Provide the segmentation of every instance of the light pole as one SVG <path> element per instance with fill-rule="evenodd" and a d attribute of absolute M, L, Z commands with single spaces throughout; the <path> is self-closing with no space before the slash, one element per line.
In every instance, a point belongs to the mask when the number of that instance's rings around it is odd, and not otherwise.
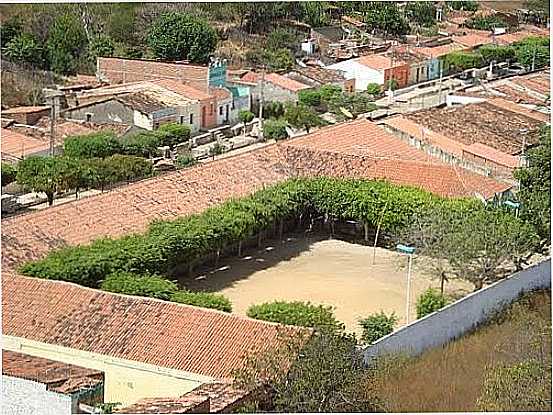
<path fill-rule="evenodd" d="M 408 256 L 408 263 L 407 282 L 406 305 L 406 323 L 409 324 L 410 306 L 410 293 L 411 277 L 411 273 L 412 257 L 415 251 L 414 247 L 407 246 L 399 243 L 396 247 L 398 251 Z"/>

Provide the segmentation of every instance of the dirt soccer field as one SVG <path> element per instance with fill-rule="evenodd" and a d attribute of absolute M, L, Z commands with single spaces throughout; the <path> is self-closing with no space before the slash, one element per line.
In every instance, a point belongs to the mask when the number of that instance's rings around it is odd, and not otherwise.
<path fill-rule="evenodd" d="M 183 281 L 189 289 L 222 293 L 232 301 L 234 313 L 245 315 L 250 305 L 277 300 L 299 300 L 335 306 L 335 316 L 345 324 L 348 331 L 360 333 L 359 319 L 382 310 L 388 313 L 395 312 L 399 319 L 398 325 L 405 324 L 407 258 L 394 251 L 376 248 L 376 262 L 373 266 L 373 248 L 332 239 L 296 237 L 283 242 L 266 243 L 264 248 L 245 252 L 245 257 L 222 260 L 218 269 L 204 272 L 194 280 Z M 416 317 L 415 303 L 418 295 L 430 286 L 439 287 L 439 281 L 433 280 L 422 272 L 419 264 L 422 259 L 415 259 L 412 273 L 411 288 L 411 321 Z M 446 283 L 446 292 L 459 297 L 471 290 L 471 285 L 458 281 Z"/>

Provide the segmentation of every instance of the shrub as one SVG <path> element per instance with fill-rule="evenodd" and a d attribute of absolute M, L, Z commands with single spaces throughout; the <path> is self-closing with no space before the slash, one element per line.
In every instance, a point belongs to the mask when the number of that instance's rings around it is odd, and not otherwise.
<path fill-rule="evenodd" d="M 254 114 L 252 112 L 243 109 L 239 111 L 239 118 L 242 123 L 247 123 L 251 122 L 254 118 Z"/>
<path fill-rule="evenodd" d="M 432 288 L 429 288 L 419 296 L 416 306 L 417 314 L 417 318 L 421 318 L 438 310 L 442 308 L 448 304 L 448 301 L 446 297 L 436 290 Z"/>
<path fill-rule="evenodd" d="M 482 30 L 491 30 L 496 27 L 505 27 L 509 25 L 502 19 L 498 16 L 494 15 L 490 15 L 488 16 L 477 16 L 470 19 L 465 23 L 466 27 L 471 29 Z"/>
<path fill-rule="evenodd" d="M 191 154 L 187 154 L 185 155 L 179 155 L 177 158 L 176 162 L 177 166 L 183 168 L 190 167 L 198 163 L 195 157 Z"/>
<path fill-rule="evenodd" d="M 165 300 L 169 300 L 174 293 L 179 289 L 176 284 L 160 276 L 154 275 L 139 275 L 127 272 L 117 272 L 107 276 L 105 280 L 101 283 L 100 288 L 105 291 L 130 295 L 149 297 Z"/>
<path fill-rule="evenodd" d="M 144 178 L 153 175 L 153 166 L 151 162 L 141 157 L 130 156 L 126 155 L 116 154 L 105 159 L 105 163 L 108 169 L 110 169 L 113 174 L 113 179 L 112 183 L 123 181 L 131 181 Z"/>
<path fill-rule="evenodd" d="M 222 295 L 204 292 L 194 292 L 182 290 L 172 294 L 170 300 L 175 302 L 194 306 L 215 309 L 230 313 L 232 310 L 232 305 L 230 301 Z"/>
<path fill-rule="evenodd" d="M 451 52 L 444 57 L 444 67 L 448 70 L 464 70 L 474 68 L 478 68 L 482 66 L 482 56 L 476 53 L 470 52 Z"/>
<path fill-rule="evenodd" d="M 122 153 L 124 154 L 142 157 L 151 157 L 158 154 L 158 147 L 162 146 L 164 138 L 163 133 L 141 132 L 127 137 L 121 140 Z"/>
<path fill-rule="evenodd" d="M 489 63 L 493 61 L 497 62 L 501 62 L 510 61 L 515 59 L 515 49 L 510 46 L 486 45 L 482 45 L 478 50 L 484 61 L 484 62 Z"/>
<path fill-rule="evenodd" d="M 279 120 L 266 120 L 263 124 L 263 134 L 266 139 L 271 139 L 280 140 L 288 138 L 288 134 L 286 130 L 286 122 Z"/>
<path fill-rule="evenodd" d="M 167 146 L 172 147 L 178 144 L 185 142 L 189 140 L 191 136 L 191 131 L 190 126 L 176 123 L 167 123 L 159 127 L 156 131 L 151 133 L 159 138 L 159 144 L 162 146 Z"/>
<path fill-rule="evenodd" d="M 342 325 L 335 318 L 331 306 L 318 305 L 314 305 L 308 302 L 290 302 L 276 301 L 274 302 L 251 306 L 247 311 L 247 315 L 252 318 L 289 325 L 317 328 L 321 329 L 325 328 L 335 330 L 341 329 Z"/>
<path fill-rule="evenodd" d="M 319 107 L 321 104 L 321 94 L 319 90 L 303 90 L 298 93 L 299 102 L 306 105 L 313 107 Z"/>
<path fill-rule="evenodd" d="M 121 152 L 122 149 L 120 144 L 114 134 L 110 133 L 101 132 L 86 135 L 72 136 L 65 139 L 64 144 L 64 155 L 68 157 L 77 158 L 96 158 L 94 157 L 104 158 Z"/>
<path fill-rule="evenodd" d="M 263 112 L 264 117 L 268 119 L 271 118 L 277 119 L 283 116 L 285 112 L 285 108 L 283 103 L 279 101 L 274 101 L 272 102 L 264 103 Z"/>
<path fill-rule="evenodd" d="M 367 85 L 366 92 L 371 95 L 376 96 L 380 95 L 382 90 L 381 85 L 380 85 L 376 83 L 370 83 Z"/>
<path fill-rule="evenodd" d="M 363 330 L 362 337 L 362 341 L 368 344 L 371 344 L 393 331 L 394 327 L 398 320 L 394 312 L 388 316 L 383 311 L 373 314 L 364 319 L 360 320 L 359 324 L 360 324 Z"/>
<path fill-rule="evenodd" d="M 15 181 L 16 179 L 17 171 L 15 167 L 11 164 L 2 162 L 1 165 L 1 186 L 5 186 Z"/>

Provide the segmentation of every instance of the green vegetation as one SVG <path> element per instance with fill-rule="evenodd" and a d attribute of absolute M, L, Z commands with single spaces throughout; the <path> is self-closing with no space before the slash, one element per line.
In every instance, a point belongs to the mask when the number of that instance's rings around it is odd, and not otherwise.
<path fill-rule="evenodd" d="M 467 0 L 469 1 L 449 1 L 445 3 L 452 9 L 455 10 L 473 11 L 477 11 L 479 6 L 477 1 Z"/>
<path fill-rule="evenodd" d="M 103 158 L 122 152 L 121 144 L 117 138 L 113 133 L 99 132 L 85 135 L 67 137 L 64 141 L 64 155 L 68 157 L 79 158 L 94 158 L 98 157 Z"/>
<path fill-rule="evenodd" d="M 17 172 L 16 167 L 11 164 L 2 162 L 1 165 L 1 186 L 5 186 L 15 181 L 16 179 Z"/>
<path fill-rule="evenodd" d="M 343 325 L 336 320 L 331 306 L 318 305 L 314 305 L 308 302 L 303 302 L 297 301 L 293 302 L 275 301 L 275 302 L 252 306 L 247 310 L 247 315 L 252 318 L 289 325 L 293 325 L 327 330 L 338 331 L 343 329 Z"/>
<path fill-rule="evenodd" d="M 409 22 L 418 24 L 423 27 L 430 27 L 434 26 L 436 17 L 436 8 L 432 2 L 408 2 L 405 7 L 404 11 L 405 15 Z"/>
<path fill-rule="evenodd" d="M 232 312 L 232 307 L 230 301 L 225 296 L 210 293 L 192 292 L 185 290 L 179 290 L 176 284 L 160 276 L 154 274 L 150 275 L 139 275 L 129 272 L 119 272 L 108 275 L 105 280 L 101 282 L 100 288 L 105 291 L 124 294 L 154 298 L 190 305 L 207 308 L 215 309 L 226 312 Z"/>
<path fill-rule="evenodd" d="M 178 13 L 170 12 L 162 15 L 153 23 L 148 33 L 148 44 L 157 58 L 168 60 L 186 60 L 197 63 L 206 63 L 213 52 L 217 44 L 217 32 L 205 21 L 185 13 Z"/>
<path fill-rule="evenodd" d="M 107 276 L 105 280 L 101 283 L 100 288 L 105 291 L 130 295 L 149 297 L 165 300 L 169 300 L 172 295 L 179 289 L 176 284 L 159 276 L 151 275 L 138 276 L 134 274 L 126 272 L 118 272 Z"/>
<path fill-rule="evenodd" d="M 170 301 L 194 306 L 215 309 L 230 313 L 232 310 L 232 304 L 227 298 L 222 295 L 204 292 L 193 292 L 185 290 L 181 290 L 171 295 Z"/>
<path fill-rule="evenodd" d="M 515 59 L 515 49 L 509 46 L 489 45 L 483 45 L 477 50 L 482 57 L 484 63 L 488 64 L 493 61 L 497 62 L 514 61 Z"/>
<path fill-rule="evenodd" d="M 502 19 L 496 15 L 489 15 L 487 16 L 476 16 L 469 19 L 465 23 L 467 27 L 471 29 L 482 30 L 491 30 L 497 27 L 506 27 L 509 25 Z"/>
<path fill-rule="evenodd" d="M 378 96 L 381 95 L 382 91 L 381 85 L 380 85 L 376 83 L 369 83 L 367 86 L 366 92 L 370 95 L 374 96 Z"/>
<path fill-rule="evenodd" d="M 521 203 L 521 218 L 531 224 L 543 241 L 543 245 L 551 245 L 551 236 L 550 231 L 551 223 L 550 219 L 551 215 L 551 128 L 548 126 L 542 129 L 540 136 L 540 145 L 529 150 L 526 155 L 528 164 L 528 167 L 520 168 L 515 171 L 515 178 L 520 182 L 520 190 L 517 195 Z"/>
<path fill-rule="evenodd" d="M 68 14 L 63 14 L 56 19 L 49 30 L 47 43 L 48 57 L 52 71 L 65 75 L 70 74 L 75 74 L 80 63 L 79 59 L 85 55 L 87 44 L 87 39 L 86 34 L 82 26 L 75 16 Z"/>
<path fill-rule="evenodd" d="M 512 47 L 514 48 L 517 61 L 528 68 L 533 69 L 541 68 L 549 65 L 550 59 L 550 41 L 549 37 L 528 37 L 519 42 L 515 43 Z"/>
<path fill-rule="evenodd" d="M 251 122 L 254 118 L 255 116 L 251 111 L 245 110 L 240 110 L 238 115 L 240 122 L 245 123 L 243 124 Z"/>
<path fill-rule="evenodd" d="M 443 57 L 444 66 L 447 71 L 462 71 L 468 69 L 475 68 L 479 68 L 483 66 L 483 60 L 482 56 L 478 53 L 474 52 L 452 52 Z"/>
<path fill-rule="evenodd" d="M 184 155 L 179 155 L 177 158 L 176 163 L 178 167 L 183 168 L 189 167 L 193 166 L 197 164 L 197 161 L 195 157 L 191 154 L 188 154 Z"/>
<path fill-rule="evenodd" d="M 283 333 L 282 346 L 269 351 L 251 356 L 244 369 L 234 375 L 239 385 L 245 388 L 259 387 L 258 401 L 248 406 L 256 412 L 290 413 L 355 412 L 372 412 L 381 411 L 380 399 L 368 389 L 364 388 L 370 377 L 370 372 L 364 367 L 362 351 L 358 349 L 354 335 L 324 331 L 317 331 L 310 337 L 305 333 L 292 334 L 288 332 Z M 291 365 L 282 363 L 291 361 Z"/>
<path fill-rule="evenodd" d="M 12 62 L 24 65 L 28 65 L 39 68 L 44 66 L 45 53 L 44 50 L 34 35 L 30 33 L 22 33 L 12 38 L 5 46 L 4 51 L 6 57 Z"/>
<path fill-rule="evenodd" d="M 299 103 L 311 108 L 314 111 L 319 114 L 330 112 L 336 116 L 340 120 L 344 119 L 343 109 L 355 116 L 372 111 L 377 108 L 374 102 L 374 95 L 370 93 L 351 93 L 343 92 L 339 86 L 331 85 L 326 85 L 317 89 L 305 91 L 301 91 L 299 95 Z M 378 85 L 378 95 L 382 89 Z"/>
<path fill-rule="evenodd" d="M 432 288 L 428 288 L 426 291 L 421 294 L 417 300 L 416 306 L 417 314 L 417 320 L 427 315 L 439 310 L 447 305 L 448 301 L 446 297 L 438 291 Z"/>
<path fill-rule="evenodd" d="M 288 103 L 285 107 L 285 113 L 284 118 L 287 123 L 293 127 L 299 129 L 305 129 L 308 134 L 311 128 L 323 125 L 323 120 L 318 116 L 316 112 L 309 107 L 303 104 L 299 103 L 298 104 Z"/>
<path fill-rule="evenodd" d="M 282 120 L 267 120 L 263 122 L 263 133 L 265 138 L 267 139 L 282 140 L 288 138 L 288 134 L 286 130 L 286 122 Z"/>
<path fill-rule="evenodd" d="M 369 30 L 375 30 L 387 36 L 394 36 L 398 37 L 408 34 L 410 28 L 408 23 L 403 16 L 397 5 L 392 2 L 367 2 L 364 9 L 364 21 L 368 26 Z"/>
<path fill-rule="evenodd" d="M 397 316 L 393 313 L 387 316 L 383 311 L 373 314 L 364 319 L 360 320 L 359 323 L 363 330 L 361 340 L 367 344 L 371 344 L 383 337 L 393 332 L 394 327 L 398 320 Z"/>

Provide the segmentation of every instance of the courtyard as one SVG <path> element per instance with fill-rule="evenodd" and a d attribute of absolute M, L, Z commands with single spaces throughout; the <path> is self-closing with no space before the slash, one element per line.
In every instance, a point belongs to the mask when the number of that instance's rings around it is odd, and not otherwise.
<path fill-rule="evenodd" d="M 182 278 L 182 282 L 188 289 L 220 293 L 231 300 L 234 312 L 243 316 L 251 305 L 279 300 L 288 301 L 309 301 L 314 304 L 332 305 L 337 319 L 344 323 L 348 332 L 361 333 L 358 320 L 376 312 L 395 313 L 399 319 L 398 326 L 406 323 L 407 258 L 392 250 L 377 247 L 373 264 L 373 247 L 350 243 L 342 240 L 329 239 L 327 235 L 291 235 L 283 241 L 272 240 L 266 241 L 261 249 L 251 249 L 244 252 L 242 257 L 222 258 L 217 269 L 204 269 L 194 279 Z M 439 280 L 431 278 L 423 269 L 422 262 L 426 259 L 414 257 L 411 282 L 410 322 L 416 319 L 415 303 L 418 296 L 430 286 L 439 288 Z M 470 284 L 457 280 L 446 283 L 446 294 L 458 298 L 473 290 Z"/>

